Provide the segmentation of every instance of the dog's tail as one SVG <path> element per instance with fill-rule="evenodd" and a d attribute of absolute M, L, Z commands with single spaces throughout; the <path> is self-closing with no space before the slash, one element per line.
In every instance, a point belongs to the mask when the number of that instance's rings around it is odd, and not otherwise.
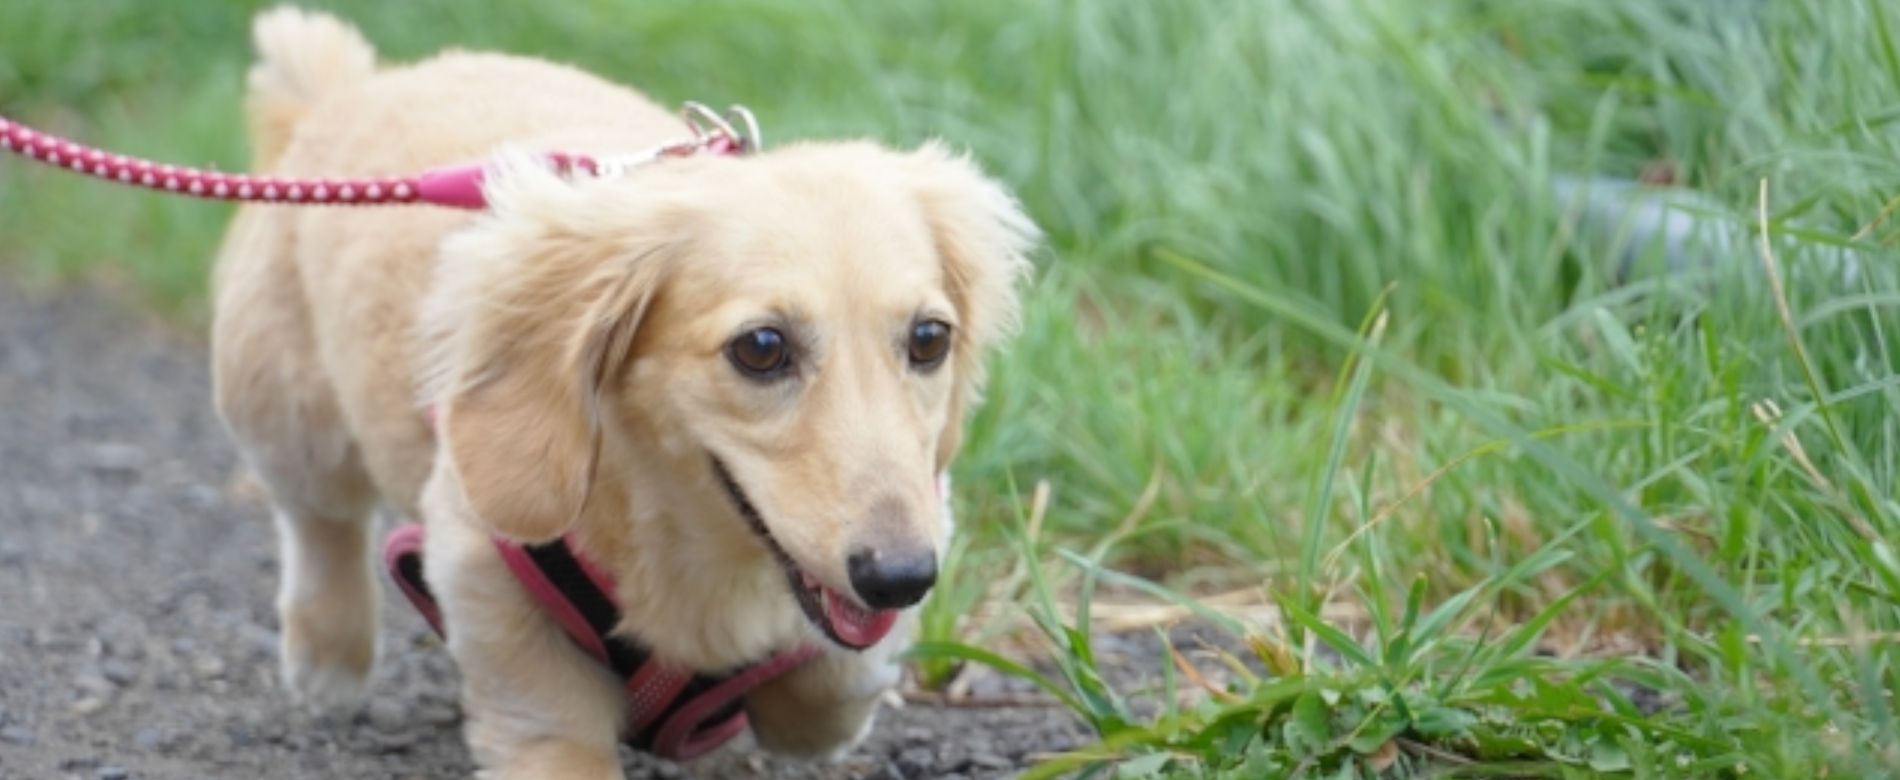
<path fill-rule="evenodd" d="M 328 93 L 363 80 L 375 72 L 375 50 L 354 27 L 330 15 L 283 6 L 260 13 L 253 22 L 253 37 L 259 59 L 247 76 L 247 109 L 254 170 L 267 170 L 284 152 L 300 119 Z"/>

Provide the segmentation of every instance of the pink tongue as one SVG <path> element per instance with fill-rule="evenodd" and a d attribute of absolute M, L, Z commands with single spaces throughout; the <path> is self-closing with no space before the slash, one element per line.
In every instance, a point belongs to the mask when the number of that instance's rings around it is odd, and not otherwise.
<path fill-rule="evenodd" d="M 824 599 L 824 613 L 834 633 L 845 643 L 857 648 L 866 648 L 876 643 L 889 633 L 899 615 L 898 610 L 870 610 L 836 593 L 829 588 L 822 588 Z"/>

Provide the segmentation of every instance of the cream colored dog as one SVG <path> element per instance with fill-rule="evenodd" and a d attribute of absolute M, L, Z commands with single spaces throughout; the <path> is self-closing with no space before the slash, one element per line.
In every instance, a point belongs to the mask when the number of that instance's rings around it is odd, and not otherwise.
<path fill-rule="evenodd" d="M 282 175 L 391 176 L 520 150 L 489 173 L 487 211 L 251 205 L 240 210 L 217 260 L 214 334 L 216 405 L 248 463 L 269 489 L 281 540 L 282 667 L 287 687 L 316 706 L 349 705 L 360 692 L 375 657 L 378 620 L 372 514 L 379 500 L 427 523 L 426 575 L 449 625 L 449 648 L 463 672 L 467 737 L 477 760 L 494 777 L 613 777 L 625 705 L 620 681 L 576 647 L 503 568 L 490 536 L 532 543 L 562 536 L 616 578 L 625 631 L 669 664 L 718 671 L 809 643 L 825 645 L 819 659 L 750 693 L 745 705 L 759 743 L 787 753 L 823 756 L 849 747 L 865 733 L 913 626 L 905 614 L 930 588 L 950 530 L 935 489 L 983 380 L 982 354 L 1012 327 L 1034 229 L 1006 191 L 934 144 L 903 154 L 864 143 L 796 144 L 755 156 L 666 159 L 609 179 L 568 179 L 545 170 L 529 152 L 633 153 L 685 135 L 684 122 L 634 92 L 564 66 L 495 54 L 447 53 L 415 65 L 378 68 L 373 50 L 352 27 L 326 16 L 279 8 L 259 16 L 249 98 L 256 169 Z"/>

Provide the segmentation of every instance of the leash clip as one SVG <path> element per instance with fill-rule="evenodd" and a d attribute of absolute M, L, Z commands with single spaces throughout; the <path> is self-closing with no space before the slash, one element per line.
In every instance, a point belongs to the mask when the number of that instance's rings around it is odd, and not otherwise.
<path fill-rule="evenodd" d="M 755 153 L 762 149 L 763 139 L 757 120 L 750 110 L 740 105 L 732 105 L 722 114 L 697 101 L 687 101 L 682 105 L 681 116 L 694 132 L 692 143 L 695 147 L 740 154 Z M 735 128 L 735 124 L 744 128 L 744 133 Z"/>
<path fill-rule="evenodd" d="M 682 105 L 681 115 L 691 131 L 691 137 L 672 141 L 637 154 L 601 157 L 592 160 L 591 175 L 601 178 L 619 178 L 634 168 L 666 158 L 687 157 L 703 152 L 737 155 L 756 153 L 762 148 L 762 136 L 756 117 L 743 106 L 733 105 L 722 114 L 699 102 L 687 101 Z"/>

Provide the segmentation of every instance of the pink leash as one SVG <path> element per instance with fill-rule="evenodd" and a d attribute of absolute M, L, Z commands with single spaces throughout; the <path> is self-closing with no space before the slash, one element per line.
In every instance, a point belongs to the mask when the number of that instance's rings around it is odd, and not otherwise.
<path fill-rule="evenodd" d="M 420 203 L 477 210 L 487 205 L 481 186 L 485 166 L 479 162 L 435 168 L 409 177 L 331 178 L 292 178 L 236 174 L 164 164 L 108 152 L 40 131 L 0 116 L 0 148 L 45 164 L 110 181 L 165 192 L 219 200 L 314 205 L 379 205 Z M 603 176 L 617 175 L 629 168 L 661 158 L 689 156 L 701 152 L 734 155 L 756 150 L 761 142 L 756 122 L 748 110 L 735 105 L 723 116 L 696 102 L 687 102 L 681 112 L 693 134 L 691 138 L 669 143 L 644 153 L 623 157 L 600 158 L 558 153 L 546 155 L 550 165 L 559 172 Z M 746 127 L 743 135 L 734 127 L 733 120 Z"/>

